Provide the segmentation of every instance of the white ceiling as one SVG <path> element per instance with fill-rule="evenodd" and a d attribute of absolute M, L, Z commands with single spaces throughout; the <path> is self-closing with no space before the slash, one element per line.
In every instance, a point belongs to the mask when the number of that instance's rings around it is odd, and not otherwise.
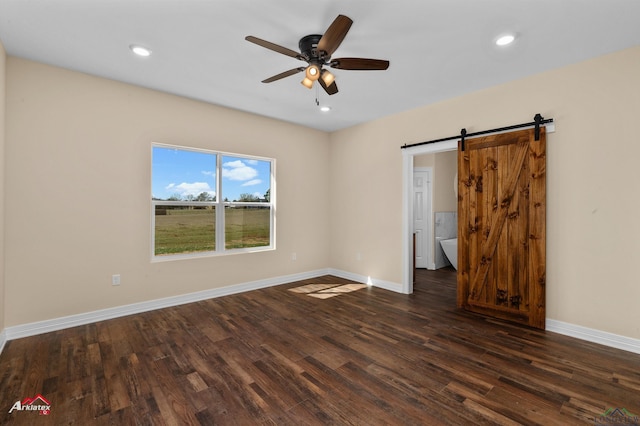
<path fill-rule="evenodd" d="M 640 0 L 270 0 L 0 0 L 0 38 L 8 54 L 283 120 L 326 131 L 333 131 L 519 78 L 640 44 Z M 299 39 L 305 35 L 324 32 L 339 13 L 349 16 L 355 22 L 333 57 L 362 57 L 390 60 L 388 71 L 357 71 L 333 70 L 340 93 L 329 97 L 324 91 L 308 90 L 301 85 L 302 73 L 265 85 L 261 80 L 305 63 L 245 41 L 245 36 L 252 35 L 297 51 Z M 505 31 L 517 32 L 517 42 L 505 49 L 499 49 L 492 42 Z M 153 49 L 152 57 L 137 58 L 128 48 L 134 42 Z M 321 113 L 316 106 L 316 93 L 321 103 L 332 106 L 330 113 Z"/>

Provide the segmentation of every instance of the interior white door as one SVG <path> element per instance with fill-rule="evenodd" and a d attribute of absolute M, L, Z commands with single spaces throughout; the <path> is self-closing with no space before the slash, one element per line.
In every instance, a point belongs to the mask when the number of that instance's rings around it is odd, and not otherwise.
<path fill-rule="evenodd" d="M 430 263 L 432 242 L 431 231 L 431 168 L 415 168 L 413 180 L 413 232 L 416 238 L 415 249 L 415 268 L 428 268 Z"/>

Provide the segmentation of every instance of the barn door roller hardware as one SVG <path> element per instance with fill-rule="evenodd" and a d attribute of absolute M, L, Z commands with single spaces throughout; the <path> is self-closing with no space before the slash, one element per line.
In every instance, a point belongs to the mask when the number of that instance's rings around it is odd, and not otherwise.
<path fill-rule="evenodd" d="M 541 114 L 537 113 L 534 117 L 534 121 L 510 126 L 470 133 L 467 133 L 466 129 L 462 128 L 460 135 L 459 135 L 422 142 L 411 144 L 406 144 L 400 147 L 403 149 L 428 144 L 452 140 L 457 139 L 461 139 L 461 148 L 463 152 L 465 149 L 465 138 L 503 132 L 511 130 L 530 127 L 534 127 L 535 135 L 535 140 L 539 140 L 540 134 L 540 127 L 543 125 L 554 122 L 553 118 L 545 119 Z"/>
<path fill-rule="evenodd" d="M 467 134 L 467 132 L 465 128 L 461 129 L 461 140 L 460 138 L 461 145 L 461 149 L 464 153 L 465 149 L 465 138 Z"/>

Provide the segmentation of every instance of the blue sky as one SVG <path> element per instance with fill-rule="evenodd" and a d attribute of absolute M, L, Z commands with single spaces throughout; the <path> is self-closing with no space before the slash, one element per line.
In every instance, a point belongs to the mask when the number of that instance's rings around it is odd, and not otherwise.
<path fill-rule="evenodd" d="M 154 146 L 152 164 L 152 196 L 156 198 L 165 199 L 177 194 L 183 199 L 189 195 L 196 196 L 203 192 L 207 192 L 212 195 L 216 195 L 216 155 L 211 153 L 164 147 Z M 237 200 L 242 193 L 248 193 L 263 198 L 270 185 L 270 162 L 266 161 L 223 155 L 222 160 L 222 199 L 226 198 L 230 201 Z"/>

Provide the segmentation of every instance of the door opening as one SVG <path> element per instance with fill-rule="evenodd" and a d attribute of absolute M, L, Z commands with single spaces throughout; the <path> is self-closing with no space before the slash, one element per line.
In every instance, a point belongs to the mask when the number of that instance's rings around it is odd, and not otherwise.
<path fill-rule="evenodd" d="M 413 293 L 413 238 L 414 216 L 414 157 L 419 155 L 458 150 L 458 143 L 455 139 L 431 144 L 409 147 L 402 150 L 403 158 L 403 219 L 402 230 L 403 234 L 402 241 L 403 275 L 401 291 L 406 294 Z"/>

